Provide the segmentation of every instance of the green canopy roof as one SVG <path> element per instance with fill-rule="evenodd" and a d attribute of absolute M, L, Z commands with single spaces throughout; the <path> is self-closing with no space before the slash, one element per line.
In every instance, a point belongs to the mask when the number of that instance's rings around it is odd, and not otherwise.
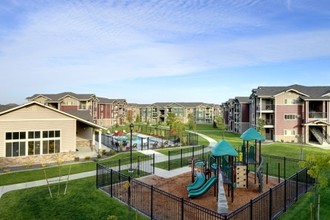
<path fill-rule="evenodd" d="M 212 148 L 211 152 L 213 157 L 214 156 L 216 157 L 223 156 L 238 156 L 238 155 L 237 151 L 233 148 L 231 144 L 224 140 L 223 140 L 219 142 Z"/>
<path fill-rule="evenodd" d="M 254 140 L 261 141 L 265 141 L 265 138 L 254 128 L 250 128 L 246 130 L 240 137 L 242 139 L 246 141 Z"/>

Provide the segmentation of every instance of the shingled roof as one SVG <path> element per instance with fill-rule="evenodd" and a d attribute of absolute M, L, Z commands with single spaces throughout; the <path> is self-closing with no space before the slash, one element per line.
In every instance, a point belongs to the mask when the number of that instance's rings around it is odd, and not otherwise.
<path fill-rule="evenodd" d="M 268 87 L 261 86 L 256 89 L 253 90 L 253 92 L 256 96 L 261 97 L 272 97 L 279 94 L 290 90 L 294 90 L 302 94 L 300 98 L 307 99 L 330 99 L 330 96 L 324 96 L 330 93 L 330 86 L 304 86 L 296 84 L 293 85 L 289 86 L 266 86 Z"/>
<path fill-rule="evenodd" d="M 17 104 L 11 103 L 12 104 L 0 105 L 0 112 L 5 111 L 18 106 Z"/>
<path fill-rule="evenodd" d="M 32 100 L 37 97 L 41 96 L 45 97 L 49 99 L 49 101 L 53 101 L 57 102 L 58 101 L 62 98 L 66 96 L 69 96 L 77 98 L 79 100 L 87 100 L 91 98 L 91 97 L 96 95 L 92 94 L 78 94 L 71 92 L 62 92 L 64 93 L 52 94 L 34 94 L 33 96 L 25 98 L 28 100 Z"/>

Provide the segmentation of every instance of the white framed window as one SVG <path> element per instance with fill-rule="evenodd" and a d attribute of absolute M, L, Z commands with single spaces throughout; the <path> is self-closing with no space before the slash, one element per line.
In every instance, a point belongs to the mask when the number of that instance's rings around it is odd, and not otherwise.
<path fill-rule="evenodd" d="M 296 130 L 292 129 L 285 129 L 284 132 L 284 136 L 295 136 L 296 134 Z"/>
<path fill-rule="evenodd" d="M 299 115 L 293 114 L 285 114 L 284 117 L 285 120 L 294 120 L 300 117 Z"/>
<path fill-rule="evenodd" d="M 5 133 L 6 153 L 6 157 L 11 157 L 31 155 L 49 154 L 56 153 L 60 153 L 61 134 L 60 130 L 50 130 L 48 131 L 33 131 L 7 132 Z"/>

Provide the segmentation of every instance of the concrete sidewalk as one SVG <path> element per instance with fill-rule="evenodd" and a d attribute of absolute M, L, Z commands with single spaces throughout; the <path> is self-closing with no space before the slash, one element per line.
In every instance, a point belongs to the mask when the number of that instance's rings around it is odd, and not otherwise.
<path fill-rule="evenodd" d="M 47 184 L 46 180 L 39 180 L 37 181 L 33 181 L 24 183 L 14 184 L 10 185 L 0 186 L 0 199 L 4 193 L 11 191 L 29 188 L 47 185 Z M 166 178 L 168 178 L 185 173 L 191 171 L 191 167 L 184 167 L 182 168 L 181 168 L 169 171 L 157 168 L 155 168 L 155 175 Z M 168 157 L 165 155 L 160 153 L 153 150 L 144 150 L 142 151 L 138 151 L 146 155 L 149 155 L 154 154 L 155 156 L 155 163 L 160 162 L 167 161 Z M 94 176 L 96 175 L 96 171 L 88 171 L 90 172 L 86 172 L 75 174 L 71 174 L 69 177 L 69 180 L 73 180 L 78 179 Z M 191 132 L 199 135 L 206 139 L 210 142 L 210 147 L 214 146 L 217 142 L 213 139 L 205 135 L 197 133 L 198 132 Z M 57 183 L 59 180 L 58 176 L 54 178 L 50 178 L 49 181 L 51 183 Z M 69 176 L 62 176 L 60 179 L 61 182 L 66 181 L 67 181 L 68 177 Z"/>

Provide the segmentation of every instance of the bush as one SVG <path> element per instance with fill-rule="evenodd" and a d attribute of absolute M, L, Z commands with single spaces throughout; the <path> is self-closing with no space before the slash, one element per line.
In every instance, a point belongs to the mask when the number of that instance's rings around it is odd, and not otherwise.
<path fill-rule="evenodd" d="M 90 156 L 86 156 L 85 159 L 86 160 L 90 160 L 92 158 Z"/>
<path fill-rule="evenodd" d="M 102 155 L 106 155 L 106 153 L 107 153 L 105 149 L 102 150 Z"/>

